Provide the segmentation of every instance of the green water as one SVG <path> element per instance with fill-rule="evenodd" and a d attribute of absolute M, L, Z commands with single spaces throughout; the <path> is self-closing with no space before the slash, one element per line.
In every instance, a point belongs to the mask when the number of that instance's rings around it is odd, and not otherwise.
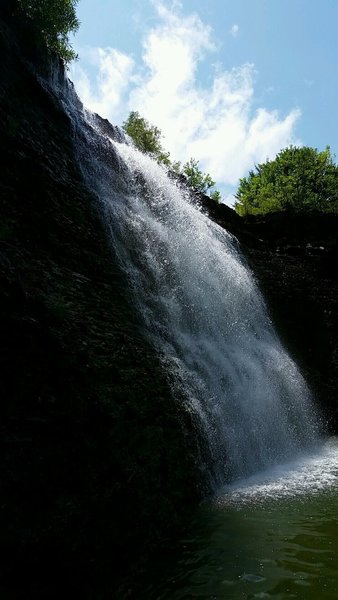
<path fill-rule="evenodd" d="M 193 519 L 186 539 L 182 540 L 175 555 L 154 562 L 152 582 L 144 587 L 144 598 L 150 599 L 186 600 L 190 598 L 239 600 L 271 598 L 275 599 L 338 600 L 338 449 L 337 440 L 331 440 L 317 454 L 264 476 L 260 480 L 256 478 L 224 490 L 216 499 L 200 508 Z"/>

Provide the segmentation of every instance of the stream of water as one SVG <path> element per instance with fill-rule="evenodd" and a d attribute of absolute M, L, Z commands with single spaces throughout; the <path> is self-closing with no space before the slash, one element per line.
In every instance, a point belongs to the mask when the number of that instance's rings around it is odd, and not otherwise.
<path fill-rule="evenodd" d="M 128 279 L 134 305 L 142 317 L 145 331 L 160 356 L 173 384 L 173 393 L 184 399 L 186 409 L 191 413 L 204 444 L 204 472 L 209 474 L 209 483 L 215 490 L 227 480 L 237 478 L 285 461 L 319 442 L 320 426 L 309 390 L 295 363 L 282 346 L 270 321 L 263 298 L 234 238 L 205 215 L 194 198 L 156 162 L 127 144 L 116 141 L 101 133 L 92 118 L 86 131 L 86 147 L 93 149 L 84 165 L 84 171 L 100 199 L 115 255 Z"/>

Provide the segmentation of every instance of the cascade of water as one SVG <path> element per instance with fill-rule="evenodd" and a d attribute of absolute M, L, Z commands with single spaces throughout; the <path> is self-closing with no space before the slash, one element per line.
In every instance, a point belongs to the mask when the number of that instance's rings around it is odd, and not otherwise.
<path fill-rule="evenodd" d="M 215 486 L 221 485 L 226 479 L 239 477 L 287 459 L 318 440 L 319 428 L 311 398 L 305 382 L 293 361 L 283 348 L 272 327 L 262 297 L 233 237 L 205 216 L 191 199 L 188 192 L 181 189 L 168 175 L 165 169 L 130 145 L 113 140 L 107 122 L 102 132 L 102 121 L 86 112 L 84 120 L 77 109 L 76 124 L 80 162 L 88 183 L 97 195 L 117 258 L 128 277 L 135 303 L 143 317 L 146 330 L 172 376 L 176 390 L 182 391 L 186 404 L 206 439 L 210 476 Z"/>

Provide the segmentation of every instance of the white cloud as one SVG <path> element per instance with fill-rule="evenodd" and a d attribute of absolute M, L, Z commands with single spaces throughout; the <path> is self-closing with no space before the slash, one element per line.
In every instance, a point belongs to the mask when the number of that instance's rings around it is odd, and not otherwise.
<path fill-rule="evenodd" d="M 180 2 L 175 2 L 170 10 L 161 1 L 153 0 L 158 19 L 155 26 L 148 30 L 143 41 L 142 59 L 137 66 L 130 57 L 114 49 L 94 49 L 89 57 L 99 71 L 94 92 L 88 77 L 82 69 L 72 72 L 76 87 L 85 105 L 116 122 L 126 117 L 129 110 L 137 110 L 146 118 L 161 129 L 164 135 L 164 147 L 171 152 L 172 159 L 185 161 L 192 156 L 199 160 L 201 168 L 210 173 L 220 186 L 233 186 L 254 164 L 273 157 L 282 147 L 295 142 L 294 126 L 301 113 L 296 108 L 283 118 L 276 111 L 270 111 L 263 107 L 253 111 L 255 70 L 253 64 L 245 64 L 230 70 L 224 70 L 215 60 L 217 49 L 213 41 L 211 28 L 203 23 L 196 12 L 184 17 Z M 202 84 L 197 71 L 211 53 L 217 67 L 213 67 L 211 84 Z M 236 35 L 239 27 L 234 25 L 231 31 Z"/>
<path fill-rule="evenodd" d="M 76 62 L 71 68 L 71 77 L 76 85 L 76 89 L 85 106 L 105 117 L 116 117 L 121 107 L 121 101 L 129 86 L 129 79 L 132 74 L 134 66 L 134 62 L 132 58 L 125 54 L 113 48 L 84 48 L 81 53 L 87 64 L 95 68 L 96 76 L 91 80 L 85 70 Z"/>
<path fill-rule="evenodd" d="M 239 32 L 239 26 L 237 24 L 233 24 L 230 30 L 231 35 L 235 38 L 236 38 Z"/>

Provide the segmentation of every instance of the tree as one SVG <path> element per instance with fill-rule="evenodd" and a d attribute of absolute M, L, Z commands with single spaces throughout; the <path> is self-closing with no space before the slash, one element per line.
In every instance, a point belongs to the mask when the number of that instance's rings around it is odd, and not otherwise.
<path fill-rule="evenodd" d="M 221 202 L 221 195 L 219 191 L 211 189 L 216 185 L 209 174 L 205 174 L 198 168 L 198 161 L 192 158 L 182 166 L 180 161 L 171 162 L 169 153 L 164 150 L 161 143 L 162 134 L 159 128 L 151 124 L 136 111 L 132 111 L 125 122 L 123 122 L 122 127 L 126 134 L 129 135 L 138 149 L 143 152 L 151 155 L 154 159 L 170 168 L 170 170 L 178 175 L 184 175 L 187 182 L 188 186 L 197 191 L 209 195 L 216 202 Z"/>
<path fill-rule="evenodd" d="M 334 162 L 329 146 L 322 152 L 309 147 L 298 147 L 290 146 L 279 153 L 275 160 L 257 165 L 254 170 L 249 172 L 248 177 L 241 178 L 236 197 L 235 209 L 240 215 L 259 214 L 283 210 L 304 211 L 316 210 L 325 211 L 338 211 L 338 167 Z"/>
<path fill-rule="evenodd" d="M 56 52 L 62 60 L 66 63 L 76 58 L 76 54 L 72 48 L 69 41 L 69 33 L 74 32 L 78 29 L 79 25 L 75 10 L 75 6 L 79 0 L 18 0 L 18 4 L 19 8 L 33 23 L 37 33 L 46 44 L 49 49 Z"/>
<path fill-rule="evenodd" d="M 159 162 L 169 166 L 170 164 L 169 153 L 165 152 L 161 144 L 162 133 L 161 133 L 160 129 L 152 125 L 136 111 L 132 111 L 125 122 L 123 122 L 122 127 L 126 134 L 130 136 L 138 149 L 143 152 L 149 154 Z"/>
<path fill-rule="evenodd" d="M 206 174 L 201 171 L 198 166 L 198 162 L 200 162 L 195 159 L 191 158 L 188 162 L 183 165 L 182 169 L 182 173 L 186 178 L 188 185 L 195 190 L 201 193 L 208 195 L 217 202 L 220 202 L 221 197 L 220 192 L 216 190 L 212 191 L 215 185 L 215 181 L 211 177 L 209 174 Z"/>

